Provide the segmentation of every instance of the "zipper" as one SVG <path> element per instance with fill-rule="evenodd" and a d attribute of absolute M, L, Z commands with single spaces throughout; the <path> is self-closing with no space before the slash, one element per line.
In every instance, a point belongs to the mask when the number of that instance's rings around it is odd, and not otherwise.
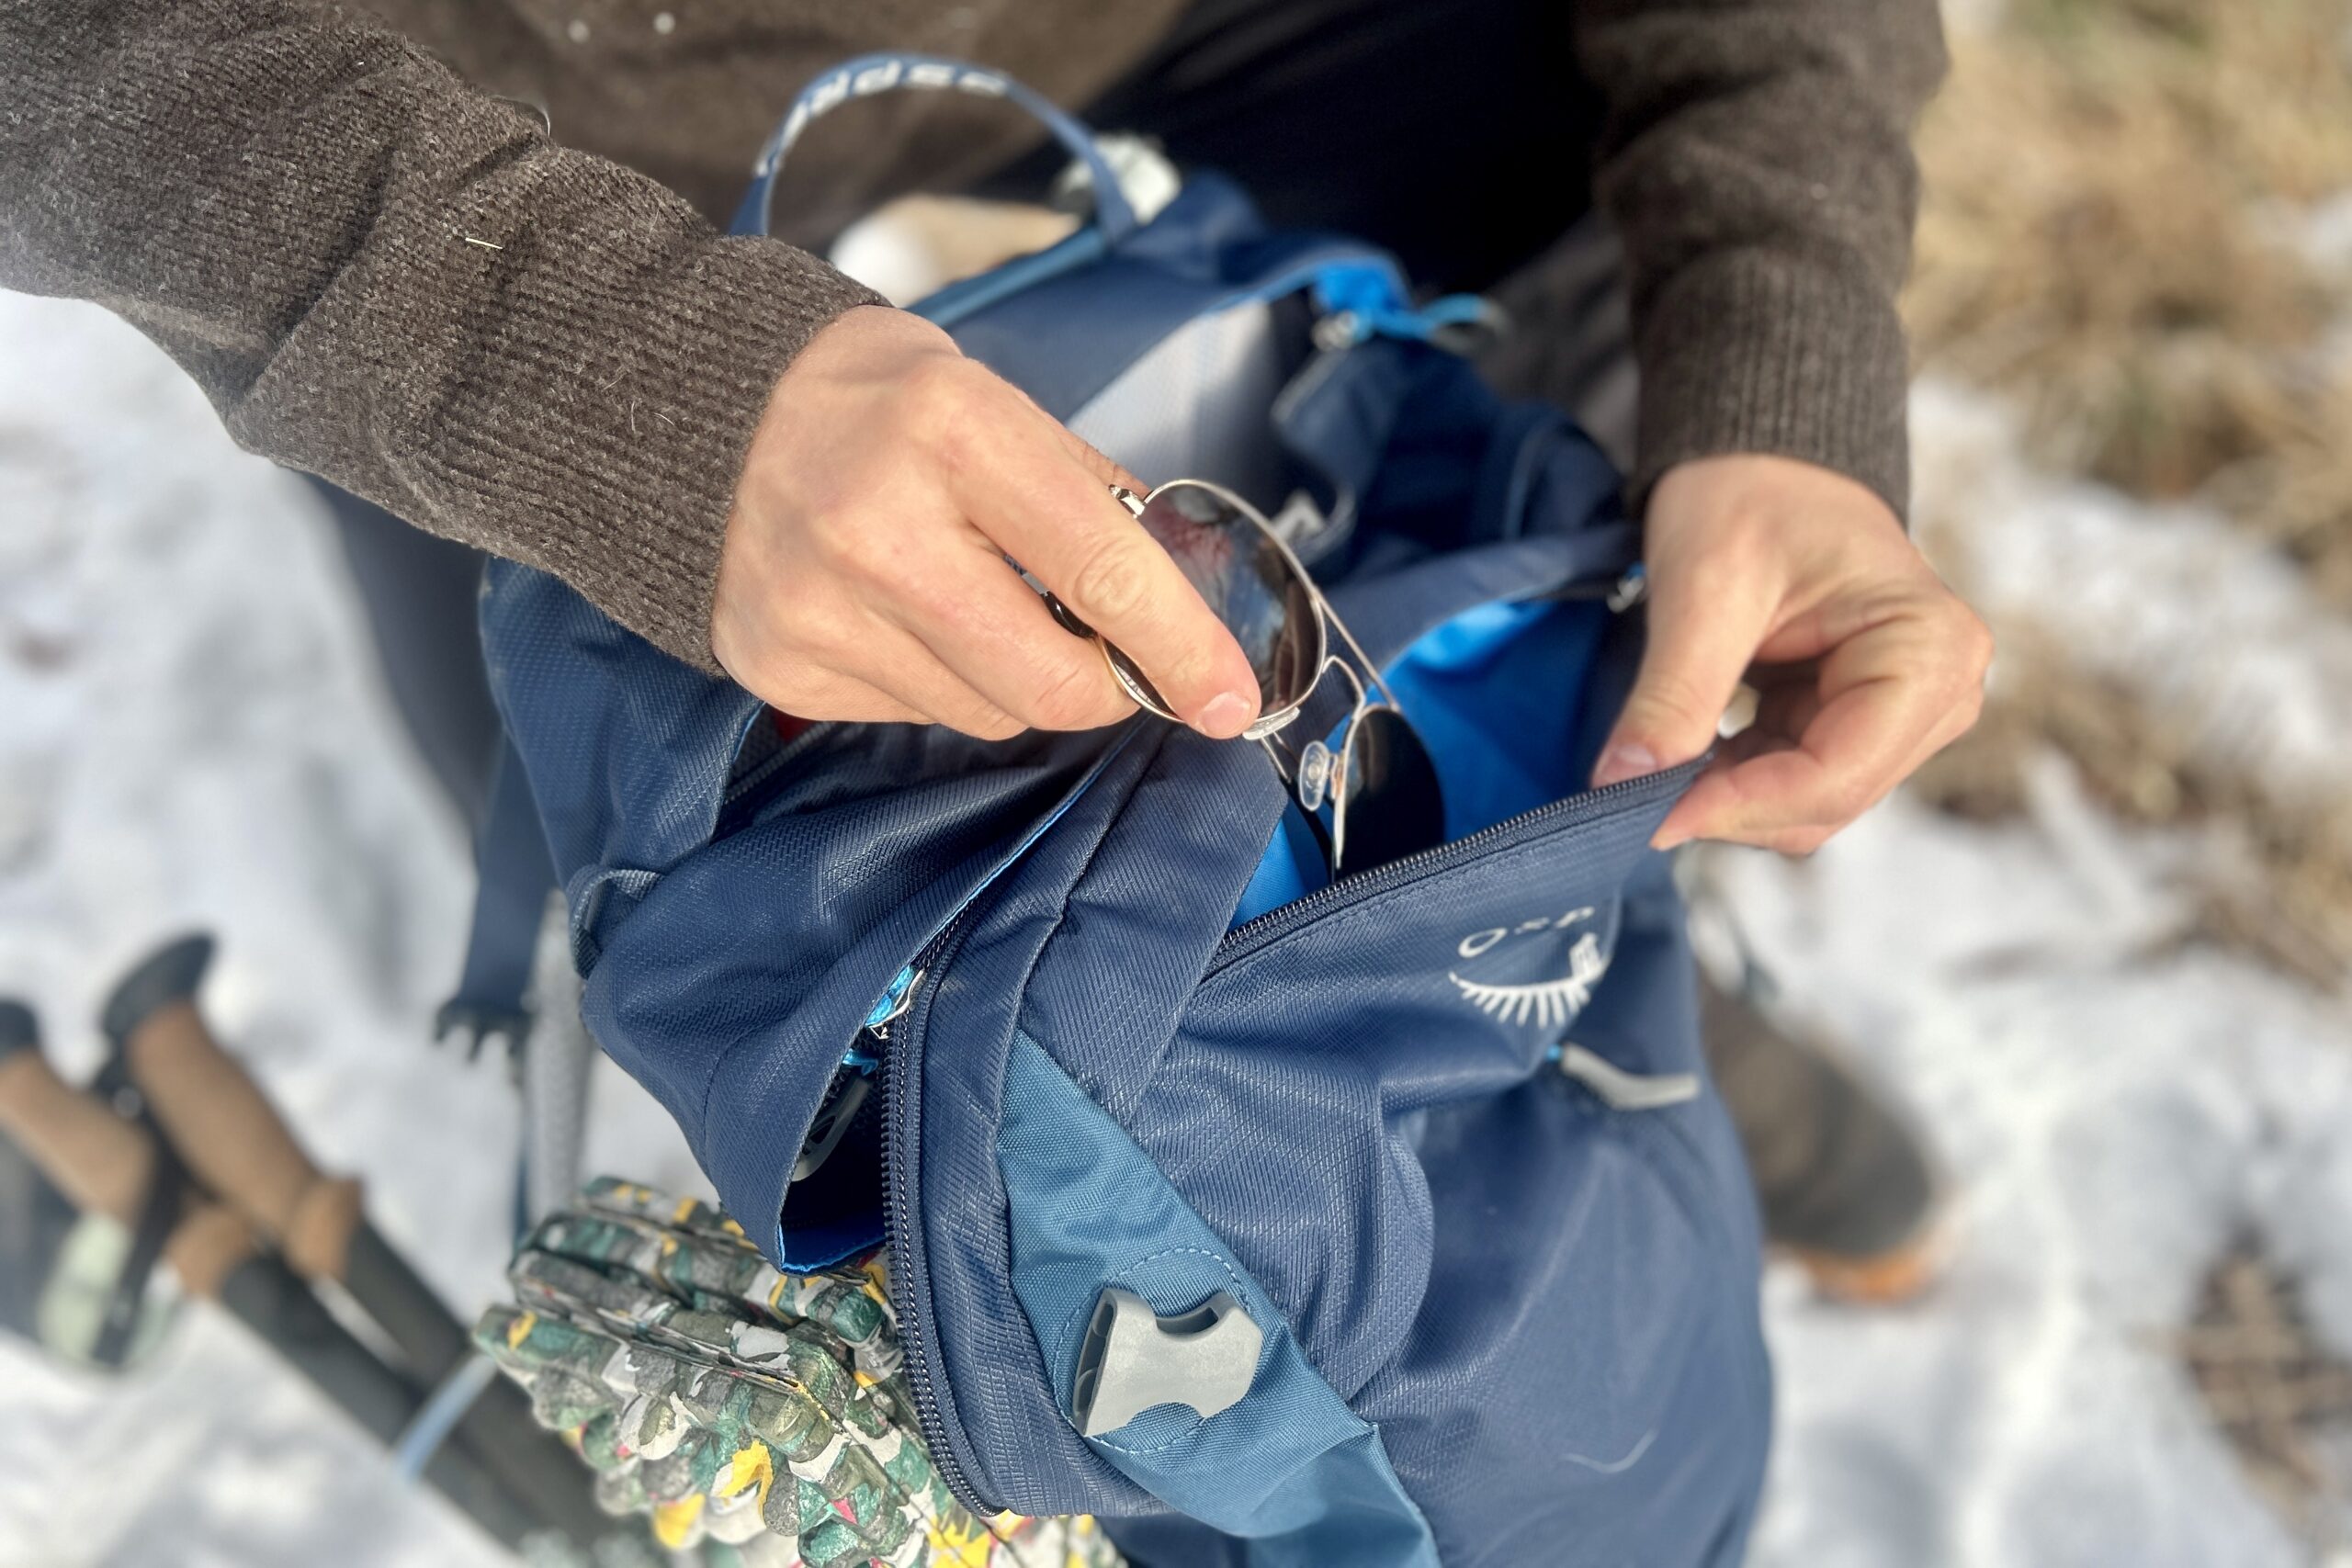
<path fill-rule="evenodd" d="M 1390 891 L 1449 868 L 1606 814 L 1635 800 L 1677 792 L 1703 767 L 1709 757 L 1703 755 L 1675 767 L 1577 794 L 1466 836 L 1341 878 L 1301 898 L 1262 914 L 1227 933 L 1212 954 L 1204 980 L 1252 950 L 1316 919 L 1335 905 Z"/>
<path fill-rule="evenodd" d="M 840 728 L 836 721 L 817 721 L 803 728 L 740 776 L 730 776 L 724 784 L 713 826 L 714 840 L 741 829 L 745 817 L 754 814 L 770 792 L 769 787 L 821 739 Z M 768 721 L 772 710 L 763 705 L 753 713 L 735 748 L 739 756 L 752 727 Z"/>
<path fill-rule="evenodd" d="M 879 1078 L 889 1293 L 915 1415 L 933 1466 L 956 1499 L 983 1521 L 1001 1511 L 979 1498 L 962 1467 L 940 1410 L 926 1312 L 929 1301 L 927 1265 L 920 1242 L 914 1188 L 920 1156 L 922 1036 L 935 989 L 922 989 L 921 976 L 939 973 L 961 943 L 968 903 L 913 963 L 918 979 L 910 985 L 896 1021 L 901 1026 L 882 1058 Z"/>
<path fill-rule="evenodd" d="M 927 971 L 910 964 L 903 969 L 873 1010 L 845 1052 L 815 1115 L 789 1178 L 796 1184 L 815 1174 L 840 1146 L 860 1109 L 871 1094 L 890 1035 L 891 1025 L 907 1012 Z"/>
<path fill-rule="evenodd" d="M 874 1013 L 890 1031 L 877 1070 L 878 1112 L 883 1122 L 883 1169 L 889 1293 L 917 1424 L 929 1448 L 933 1465 L 957 1500 L 983 1520 L 1001 1511 L 977 1494 L 943 1416 L 927 1314 L 930 1298 L 928 1267 L 920 1244 L 917 1184 L 920 1161 L 922 1040 L 937 988 L 922 985 L 953 961 L 978 898 L 977 892 L 908 965 L 905 991 L 878 998 Z M 1575 795 L 1463 838 L 1345 878 L 1243 925 L 1222 938 L 1204 977 L 1254 947 L 1314 919 L 1331 905 L 1398 887 L 1453 865 L 1596 817 L 1633 800 L 1678 789 L 1708 761 L 1704 756 L 1673 768 Z M 1133 730 L 1099 761 L 1071 797 L 1081 792 L 1132 737 Z M 1040 824 L 1007 861 L 1010 864 L 1060 812 Z"/>
<path fill-rule="evenodd" d="M 930 1296 L 927 1261 L 921 1244 L 915 1190 L 920 1169 L 921 1079 L 924 1030 L 937 987 L 924 987 L 925 978 L 942 974 L 961 946 L 971 914 L 997 876 L 1012 864 L 1085 793 L 1141 730 L 1141 720 L 1131 722 L 1051 811 L 1036 822 L 901 971 L 901 976 L 876 1004 L 854 1044 L 871 1042 L 880 1057 L 876 1072 L 877 1113 L 882 1121 L 883 1177 L 889 1294 L 918 1427 L 931 1452 L 932 1463 L 956 1499 L 984 1521 L 1002 1510 L 980 1498 L 962 1465 L 941 1409 L 927 1315 Z"/>
<path fill-rule="evenodd" d="M 983 1520 L 1001 1511 L 976 1493 L 942 1413 L 927 1314 L 930 1298 L 927 1262 L 922 1253 L 916 1186 L 920 1156 L 922 1037 L 936 987 L 924 987 L 922 978 L 943 973 L 959 947 L 973 904 L 967 904 L 910 964 L 914 976 L 900 998 L 885 998 L 876 1010 L 892 1012 L 891 1036 L 877 1075 L 884 1129 L 883 1154 L 889 1290 L 917 1424 L 929 1448 L 933 1465 L 957 1500 Z M 1705 765 L 1705 756 L 1668 770 L 1582 793 L 1461 839 L 1348 877 L 1236 929 L 1220 942 L 1205 976 L 1339 904 L 1400 887 L 1452 866 L 1585 821 L 1642 798 L 1672 793 Z M 1703 1234 L 1713 1219 L 1679 1168 L 1660 1168 L 1660 1175 Z M 1668 1135 L 1694 1158 L 1697 1151 L 1677 1127 Z M 1677 1162 L 1653 1155 L 1653 1168 L 1673 1168 Z M 1569 1087 L 1602 1102 L 1571 1079 Z M 1654 1117 L 1621 1117 L 1637 1124 Z"/>

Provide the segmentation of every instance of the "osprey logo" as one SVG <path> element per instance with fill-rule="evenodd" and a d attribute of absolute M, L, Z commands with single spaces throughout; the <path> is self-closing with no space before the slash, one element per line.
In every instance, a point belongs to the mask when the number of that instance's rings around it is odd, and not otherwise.
<path fill-rule="evenodd" d="M 1566 1027 L 1590 1000 L 1593 988 L 1610 966 L 1595 932 L 1587 931 L 1570 947 L 1568 973 L 1552 979 L 1518 985 L 1475 980 L 1451 970 L 1447 976 L 1466 1000 L 1492 1018 L 1514 1026 L 1531 1023 L 1550 1031 Z M 1560 916 L 1533 919 L 1515 926 L 1489 928 L 1464 937 L 1456 947 L 1462 958 L 1475 958 L 1517 936 L 1560 930 L 1591 919 L 1597 910 L 1585 906 Z"/>
<path fill-rule="evenodd" d="M 1489 1015 L 1512 1025 L 1532 1022 L 1546 1029 L 1566 1027 L 1590 1000 L 1592 987 L 1606 972 L 1609 960 L 1600 953 L 1596 935 L 1587 932 L 1571 948 L 1569 974 L 1552 980 L 1528 984 L 1506 985 L 1476 982 L 1451 971 L 1447 976 L 1467 999 Z"/>

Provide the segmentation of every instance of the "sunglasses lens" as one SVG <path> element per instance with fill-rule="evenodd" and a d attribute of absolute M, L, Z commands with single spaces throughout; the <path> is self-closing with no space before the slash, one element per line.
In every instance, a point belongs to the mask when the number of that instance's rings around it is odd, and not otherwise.
<path fill-rule="evenodd" d="M 1343 798 L 1334 809 L 1345 812 L 1344 833 L 1346 870 L 1359 871 L 1429 849 L 1443 841 L 1445 826 L 1442 795 L 1435 765 L 1426 747 L 1396 709 L 1382 706 L 1361 712 L 1348 732 Z"/>
<path fill-rule="evenodd" d="M 1163 487 L 1148 498 L 1137 520 L 1164 547 L 1249 658 L 1259 682 L 1261 711 L 1269 715 L 1295 706 L 1306 695 L 1321 668 L 1325 650 L 1322 624 L 1309 586 L 1280 546 L 1252 515 L 1212 486 L 1180 481 Z M 1132 661 L 1114 648 L 1110 654 L 1125 676 L 1153 690 Z"/>

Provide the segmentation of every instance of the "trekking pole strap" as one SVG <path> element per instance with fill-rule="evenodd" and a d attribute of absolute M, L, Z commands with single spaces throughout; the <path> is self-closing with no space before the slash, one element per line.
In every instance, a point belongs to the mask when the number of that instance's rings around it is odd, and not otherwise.
<path fill-rule="evenodd" d="M 529 993 L 540 931 L 556 879 L 538 808 L 512 736 L 506 737 L 495 765 L 491 801 L 476 839 L 477 893 L 461 977 L 457 992 L 440 1010 L 435 1024 L 436 1039 L 456 1032 L 468 1035 L 474 1053 L 492 1036 L 503 1036 L 511 1050 L 519 1051 L 526 1042 L 531 1021 Z"/>
<path fill-rule="evenodd" d="M 99 1331 L 91 1348 L 90 1359 L 99 1365 L 119 1367 L 125 1361 L 140 1325 L 149 1281 L 177 1229 L 187 1195 L 187 1175 L 167 1148 L 163 1148 L 135 1225 L 130 1228 L 130 1244 L 107 1298 Z"/>
<path fill-rule="evenodd" d="M 499 1375 L 496 1364 L 484 1355 L 472 1352 L 454 1364 L 398 1435 L 390 1449 L 394 1469 L 403 1481 L 413 1483 L 424 1475 L 427 1464 Z"/>
<path fill-rule="evenodd" d="M 379 1443 L 393 1444 L 415 1424 L 425 1401 L 414 1384 L 378 1359 L 335 1318 L 315 1294 L 276 1258 L 258 1255 L 228 1276 L 218 1295 L 221 1304 Z M 490 1536 L 520 1555 L 526 1541 L 557 1525 L 541 1519 L 474 1455 L 454 1447 L 423 1454 L 414 1472 L 459 1508 Z"/>
<path fill-rule="evenodd" d="M 304 1278 L 342 1278 L 353 1235 L 361 1222 L 361 1190 L 356 1181 L 329 1178 L 319 1169 L 251 1076 L 214 1038 L 197 1006 L 196 994 L 214 949 L 210 938 L 199 935 L 171 943 L 137 966 L 118 987 L 101 1018 L 119 1058 L 170 1145 L 194 1177 L 252 1223 Z"/>

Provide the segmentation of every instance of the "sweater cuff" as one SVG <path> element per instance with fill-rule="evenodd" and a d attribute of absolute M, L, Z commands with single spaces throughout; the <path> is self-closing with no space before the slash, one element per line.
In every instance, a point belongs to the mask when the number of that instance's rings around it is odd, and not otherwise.
<path fill-rule="evenodd" d="M 711 673 L 720 673 L 708 641 L 720 548 L 749 447 L 780 376 L 806 342 L 849 308 L 888 301 L 802 253 L 773 240 L 712 237 L 657 272 L 605 288 L 517 297 L 506 341 L 539 347 L 550 369 L 571 358 L 586 374 L 537 378 L 517 390 L 552 404 L 524 419 L 492 408 L 447 422 L 449 461 L 500 477 L 504 524 L 495 547 L 557 575 L 615 619 L 670 654 Z"/>
<path fill-rule="evenodd" d="M 1675 274 L 1644 307 L 1636 344 L 1642 384 L 1639 453 L 1628 496 L 1639 510 L 1664 472 L 1681 461 L 1730 453 L 1770 454 L 1800 459 L 1852 478 L 1875 492 L 1901 517 L 1908 515 L 1907 352 L 1899 316 L 1882 289 L 1791 254 L 1745 249 L 1708 257 Z"/>

